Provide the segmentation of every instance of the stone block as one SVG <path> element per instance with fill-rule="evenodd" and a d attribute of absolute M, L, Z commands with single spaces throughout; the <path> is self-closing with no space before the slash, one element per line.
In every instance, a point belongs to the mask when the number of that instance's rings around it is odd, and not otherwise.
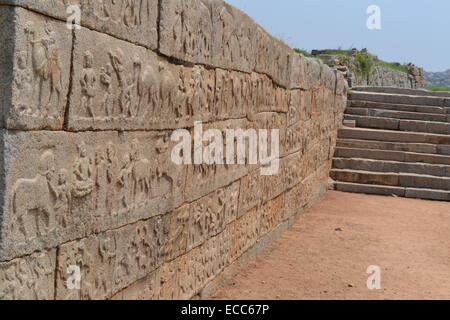
<path fill-rule="evenodd" d="M 14 132 L 3 130 L 0 135 L 5 150 L 1 168 L 5 172 L 1 184 L 6 190 L 2 198 L 3 213 L 2 220 L 3 245 L 0 256 L 2 260 L 9 259 L 97 232 L 119 227 L 132 222 L 168 212 L 183 203 L 182 191 L 184 187 L 186 167 L 169 162 L 172 142 L 169 141 L 167 132 L 132 132 L 128 133 L 98 132 L 75 133 L 59 132 Z"/>
<path fill-rule="evenodd" d="M 185 190 L 185 199 L 190 202 L 200 198 L 208 194 L 212 191 L 228 185 L 246 175 L 250 167 L 245 165 L 235 164 L 231 164 L 227 165 L 223 164 L 207 164 L 203 162 L 202 164 L 194 164 L 187 166 L 187 176 L 186 185 L 190 188 Z M 230 120 L 210 123 L 203 126 L 203 132 L 209 129 L 221 130 L 224 143 L 224 153 L 223 160 L 226 164 L 226 148 L 225 144 L 226 132 L 227 129 L 241 129 L 245 130 L 248 126 L 247 120 L 243 119 L 238 119 L 234 120 Z M 204 140 L 203 148 L 202 152 L 208 144 Z M 195 136 L 193 132 L 191 136 Z"/>
<path fill-rule="evenodd" d="M 0 5 L 5 4 L 23 7 L 50 17 L 65 21 L 74 16 L 74 11 L 69 9 L 70 5 L 75 6 L 81 9 L 80 24 L 91 29 L 106 33 L 118 38 L 144 46 L 150 49 L 156 49 L 158 36 L 157 29 L 158 7 L 158 0 L 143 0 L 130 2 L 126 0 L 106 1 L 74 0 L 42 0 L 38 1 L 32 0 L 0 0 Z"/>
<path fill-rule="evenodd" d="M 54 286 L 55 280 L 55 276 L 54 272 L 56 267 L 56 249 L 33 253 L 32 255 L 23 257 L 6 262 L 0 263 L 0 300 L 53 300 L 55 291 Z"/>
<path fill-rule="evenodd" d="M 290 72 L 291 72 L 290 65 L 290 60 L 293 55 L 297 55 L 291 48 L 279 40 L 273 37 L 260 27 L 257 27 L 256 37 L 257 41 L 256 46 L 256 63 L 255 70 L 256 72 L 266 74 L 279 85 L 285 88 L 289 88 L 291 79 Z"/>
<path fill-rule="evenodd" d="M 187 249 L 188 251 L 202 244 L 208 239 L 215 236 L 223 231 L 227 225 L 236 220 L 238 213 L 238 204 L 239 188 L 240 182 L 236 182 L 231 185 L 213 192 L 209 195 L 190 204 L 190 212 L 188 226 L 188 240 Z"/>
<path fill-rule="evenodd" d="M 131 284 L 146 277 L 163 264 L 164 258 L 164 249 L 167 243 L 162 217 L 155 218 L 96 235 L 61 245 L 58 254 L 58 264 L 56 288 L 56 299 L 93 300 L 101 300 L 110 298 Z M 70 266 L 78 267 L 80 271 L 80 289 L 75 291 L 67 286 L 67 282 L 74 275 L 68 272 Z"/>
<path fill-rule="evenodd" d="M 0 120 L 2 128 L 30 130 L 45 129 L 61 130 L 63 126 L 67 95 L 69 87 L 69 81 L 71 61 L 72 33 L 64 23 L 18 7 L 0 6 L 1 25 L 3 30 L 0 36 L 2 44 L 2 58 L 0 58 L 0 69 L 3 79 L 0 83 L 1 96 L 0 100 L 1 111 Z"/>
<path fill-rule="evenodd" d="M 160 34 L 159 50 L 165 55 L 189 62 L 203 64 L 216 67 L 247 72 L 252 72 L 255 64 L 255 42 L 256 24 L 246 15 L 232 6 L 220 0 L 207 2 L 198 0 L 191 1 L 173 0 L 162 0 L 161 5 L 159 30 Z M 212 17 L 206 20 L 205 17 Z"/>
<path fill-rule="evenodd" d="M 193 126 L 194 121 L 209 121 L 213 113 L 215 72 L 200 66 L 187 67 L 173 64 L 146 49 L 88 29 L 83 28 L 75 32 L 73 81 L 73 86 L 70 97 L 68 128 L 73 131 L 92 130 L 138 130 L 183 128 Z"/>
<path fill-rule="evenodd" d="M 228 262 L 232 263 L 235 261 L 255 244 L 258 238 L 259 232 L 260 234 L 259 225 L 258 210 L 255 208 L 246 213 L 241 217 L 230 225 L 230 248 L 228 254 Z"/>

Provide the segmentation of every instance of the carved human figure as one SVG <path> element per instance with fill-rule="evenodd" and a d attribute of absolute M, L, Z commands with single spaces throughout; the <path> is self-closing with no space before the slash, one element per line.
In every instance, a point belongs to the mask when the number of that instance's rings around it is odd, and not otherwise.
<path fill-rule="evenodd" d="M 119 104 L 121 111 L 121 115 L 124 117 L 131 117 L 131 108 L 133 92 L 135 85 L 136 85 L 134 80 L 132 77 L 128 77 L 125 72 L 124 59 L 124 55 L 123 51 L 119 48 L 115 52 L 111 51 L 109 53 L 113 68 L 115 70 L 119 83 L 120 92 L 119 95 Z"/>
<path fill-rule="evenodd" d="M 95 177 L 96 199 L 95 216 L 99 217 L 105 214 L 106 209 L 107 189 L 107 165 L 103 153 L 103 149 L 97 148 L 95 155 Z"/>
<path fill-rule="evenodd" d="M 116 214 L 116 194 L 119 167 L 118 160 L 116 154 L 116 150 L 112 142 L 107 143 L 106 156 L 106 169 L 107 191 L 106 206 L 109 214 Z"/>
<path fill-rule="evenodd" d="M 84 57 L 84 64 L 82 73 L 80 81 L 82 94 L 81 99 L 80 111 L 84 112 L 85 109 L 88 116 L 95 119 L 95 113 L 93 108 L 93 104 L 95 95 L 95 84 L 97 80 L 95 72 L 93 68 L 93 56 L 90 51 L 86 51 Z"/>
<path fill-rule="evenodd" d="M 28 66 L 28 58 L 26 52 L 19 52 L 17 59 L 17 74 L 14 80 L 15 84 L 18 89 L 20 93 L 20 98 L 19 103 L 18 110 L 21 114 L 23 112 L 28 113 L 31 111 L 30 106 L 33 102 L 33 97 L 32 76 L 31 72 Z"/>
<path fill-rule="evenodd" d="M 184 17 L 183 16 L 183 5 L 184 1 L 180 0 L 179 0 L 171 2 L 174 6 L 173 11 L 173 17 L 172 19 L 173 23 L 172 34 L 173 44 L 173 48 L 183 48 L 182 44 L 183 38 L 182 40 L 183 21 Z"/>
<path fill-rule="evenodd" d="M 148 196 L 150 192 L 150 163 L 148 159 L 142 158 L 141 153 L 141 146 L 139 140 L 135 139 L 131 143 L 131 155 L 130 155 L 132 171 L 132 191 L 134 203 L 136 204 L 140 201 L 144 201 Z"/>
<path fill-rule="evenodd" d="M 28 50 L 32 59 L 34 88 L 33 89 L 33 96 L 35 96 L 35 92 L 37 91 L 38 98 L 37 99 L 38 107 L 35 113 L 42 116 L 49 114 L 50 110 L 50 107 L 54 93 L 56 92 L 57 96 L 57 101 L 56 105 L 59 106 L 61 101 L 61 66 L 59 56 L 59 50 L 56 44 L 55 33 L 49 24 L 46 25 L 44 29 L 45 35 L 40 39 L 36 39 L 35 31 L 32 23 L 29 21 L 25 29 L 30 47 Z M 43 98 L 44 94 L 44 84 L 49 81 L 50 92 L 49 94 L 48 101 L 44 104 Z"/>
<path fill-rule="evenodd" d="M 32 291 L 34 295 L 33 299 L 40 300 L 45 299 L 48 295 L 46 291 L 48 287 L 41 285 L 39 280 L 43 280 L 45 283 L 45 278 L 52 274 L 53 270 L 52 269 L 52 263 L 49 254 L 45 252 L 37 253 L 31 264 L 32 275 L 33 281 L 31 281 L 32 287 Z"/>
<path fill-rule="evenodd" d="M 13 196 L 12 201 L 13 211 L 19 222 L 19 227 L 23 233 L 26 241 L 30 241 L 39 235 L 53 231 L 55 227 L 54 218 L 55 220 L 54 209 L 51 200 L 51 193 L 55 190 L 52 184 L 52 179 L 55 169 L 54 155 L 51 151 L 47 151 L 42 154 L 39 160 L 37 175 L 31 179 L 21 179 L 17 180 L 13 188 Z M 40 230 L 40 220 L 44 218 L 46 223 L 46 230 Z"/>
<path fill-rule="evenodd" d="M 114 101 L 113 98 L 112 75 L 113 69 L 110 63 L 106 63 L 106 67 L 102 67 L 100 73 L 100 82 L 105 92 L 101 102 L 101 111 L 105 114 L 107 118 L 112 118 L 113 114 Z"/>
<path fill-rule="evenodd" d="M 92 193 L 94 186 L 93 176 L 93 172 L 91 164 L 92 162 L 87 155 L 87 151 L 85 143 L 81 142 L 77 147 L 78 151 L 78 159 L 76 160 L 73 172 L 74 176 L 73 183 L 73 189 L 74 197 L 78 198 L 82 198 Z"/>
<path fill-rule="evenodd" d="M 131 186 L 132 174 L 131 160 L 129 154 L 125 154 L 122 160 L 122 164 L 119 175 L 118 183 L 120 187 L 121 203 L 122 207 L 126 209 L 130 208 L 130 191 L 132 190 Z"/>
<path fill-rule="evenodd" d="M 68 173 L 66 169 L 61 169 L 58 174 L 58 183 L 56 187 L 55 186 L 56 199 L 54 208 L 56 216 L 58 219 L 59 225 L 65 228 L 69 225 L 68 217 L 70 205 L 71 197 L 71 191 L 68 185 L 67 177 L 68 179 Z"/>

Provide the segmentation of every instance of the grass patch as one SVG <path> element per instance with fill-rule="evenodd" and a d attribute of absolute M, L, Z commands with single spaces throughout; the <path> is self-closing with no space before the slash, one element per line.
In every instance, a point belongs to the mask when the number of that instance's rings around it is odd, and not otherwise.
<path fill-rule="evenodd" d="M 356 61 L 358 62 L 360 69 L 364 75 L 368 76 L 370 73 L 372 69 L 372 63 L 369 57 L 365 54 L 361 52 L 360 52 L 356 54 Z"/>
<path fill-rule="evenodd" d="M 450 87 L 430 87 L 432 88 L 428 88 L 426 89 L 433 92 L 437 92 L 450 91 Z"/>
<path fill-rule="evenodd" d="M 408 73 L 408 68 L 404 65 L 400 65 L 402 64 L 388 62 L 382 61 L 378 61 L 377 64 L 378 66 L 388 68 L 393 70 L 400 71 L 406 73 Z"/>
<path fill-rule="evenodd" d="M 332 55 L 351 56 L 351 52 L 350 54 L 349 50 L 333 49 L 327 49 L 323 50 L 320 50 L 323 54 Z"/>
<path fill-rule="evenodd" d="M 294 51 L 299 54 L 301 54 L 305 56 L 309 56 L 310 54 L 311 53 L 306 50 L 297 48 L 294 48 Z"/>

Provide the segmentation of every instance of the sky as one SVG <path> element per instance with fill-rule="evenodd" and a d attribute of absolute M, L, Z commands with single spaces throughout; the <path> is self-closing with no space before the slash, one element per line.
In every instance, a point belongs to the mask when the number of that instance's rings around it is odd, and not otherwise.
<path fill-rule="evenodd" d="M 381 59 L 386 61 L 406 63 L 411 62 L 432 72 L 443 71 L 450 69 L 450 0 L 313 0 L 225 0 L 244 11 L 266 29 L 271 34 L 281 39 L 292 47 L 309 50 L 314 49 L 332 49 L 366 48 Z M 367 8 L 371 5 L 377 5 L 381 10 L 381 30 L 368 30 L 367 25 L 368 15 Z"/>

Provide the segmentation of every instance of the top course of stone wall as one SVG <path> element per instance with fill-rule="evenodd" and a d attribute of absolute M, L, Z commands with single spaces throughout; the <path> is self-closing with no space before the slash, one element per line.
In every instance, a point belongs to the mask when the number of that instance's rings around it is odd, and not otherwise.
<path fill-rule="evenodd" d="M 136 1 L 40 0 L 0 0 L 1 28 L 0 40 L 3 45 L 0 70 L 4 80 L 0 82 L 1 98 L 0 126 L 7 129 L 28 130 L 61 130 L 76 131 L 99 130 L 155 130 L 191 127 L 196 120 L 209 121 L 241 117 L 250 114 L 252 107 L 244 104 L 238 114 L 223 109 L 217 95 L 220 90 L 231 95 L 238 91 L 252 90 L 262 78 L 274 88 L 307 90 L 324 86 L 334 91 L 336 87 L 336 74 L 318 60 L 303 57 L 293 52 L 291 48 L 270 35 L 244 13 L 223 1 L 215 0 L 144 0 Z M 81 9 L 80 28 L 71 29 L 66 26 L 68 5 L 78 5 Z M 209 110 L 202 110 L 193 98 L 208 100 Z M 278 107 L 270 105 L 265 112 Z M 230 86 L 230 90 L 221 89 Z"/>

